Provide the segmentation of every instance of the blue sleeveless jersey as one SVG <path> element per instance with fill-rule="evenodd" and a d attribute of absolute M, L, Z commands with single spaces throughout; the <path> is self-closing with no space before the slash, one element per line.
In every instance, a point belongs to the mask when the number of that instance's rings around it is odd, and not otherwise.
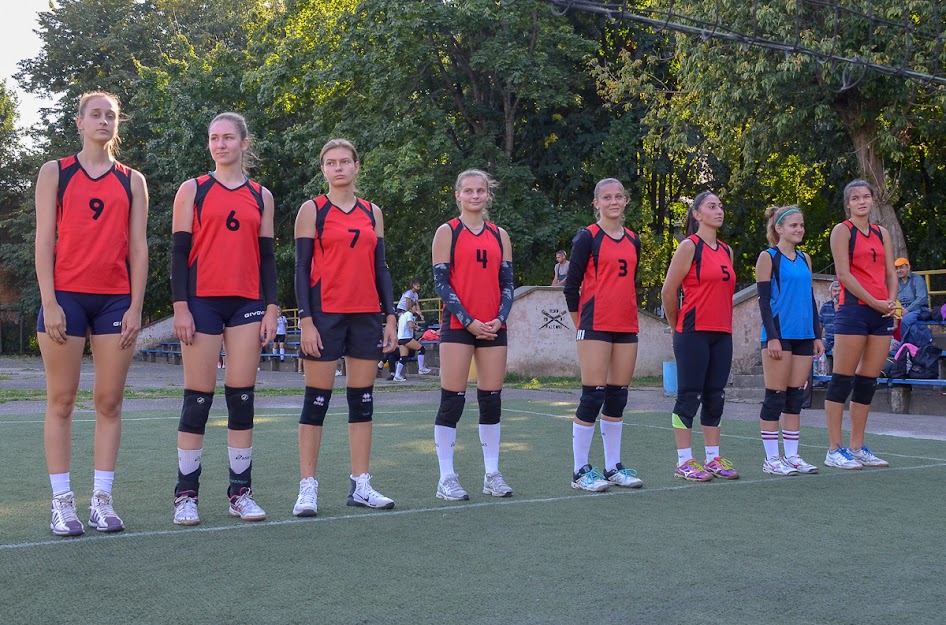
<path fill-rule="evenodd" d="M 776 328 L 782 338 L 799 340 L 804 339 L 814 339 L 813 318 L 813 300 L 812 275 L 804 253 L 798 250 L 793 261 L 784 256 L 778 248 L 774 247 L 766 250 L 772 258 L 771 299 L 771 307 Z M 763 343 L 769 341 L 763 325 L 760 338 Z"/>

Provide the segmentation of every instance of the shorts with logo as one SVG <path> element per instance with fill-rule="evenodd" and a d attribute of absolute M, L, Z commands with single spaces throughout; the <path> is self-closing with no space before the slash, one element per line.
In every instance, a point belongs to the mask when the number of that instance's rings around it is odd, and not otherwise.
<path fill-rule="evenodd" d="M 576 341 L 591 340 L 601 341 L 616 344 L 639 343 L 638 333 L 632 332 L 621 332 L 588 330 L 583 330 L 579 329 L 576 333 Z"/>
<path fill-rule="evenodd" d="M 66 336 L 85 337 L 90 331 L 92 335 L 120 334 L 122 318 L 130 306 L 131 298 L 129 294 L 122 295 L 81 293 L 56 290 L 55 294 L 57 302 L 64 311 L 66 322 Z M 37 321 L 37 332 L 45 333 L 44 312 L 41 306 Z"/>
<path fill-rule="evenodd" d="M 792 339 L 780 338 L 781 349 L 795 356 L 813 356 L 814 352 L 814 339 Z M 762 342 L 760 347 L 764 350 L 767 349 L 767 342 Z"/>
<path fill-rule="evenodd" d="M 507 329 L 504 327 L 498 331 L 496 338 L 492 340 L 478 339 L 466 329 L 442 329 L 440 343 L 458 343 L 473 346 L 477 348 L 498 347 L 505 347 L 508 345 L 507 334 Z"/>
<path fill-rule="evenodd" d="M 381 358 L 383 333 L 382 328 L 382 318 L 380 313 L 328 313 L 316 311 L 312 314 L 313 322 L 319 333 L 323 346 L 320 355 L 316 357 L 299 352 L 303 359 L 317 361 L 335 361 L 344 356 L 377 361 Z"/>
<path fill-rule="evenodd" d="M 883 336 L 892 336 L 894 329 L 894 319 L 890 317 L 884 317 L 882 313 L 866 305 L 860 304 L 846 304 L 838 307 L 834 323 L 834 335 Z"/>
<path fill-rule="evenodd" d="M 276 334 L 274 338 L 274 342 L 278 343 L 282 343 L 286 342 L 287 335 L 285 334 Z"/>
<path fill-rule="evenodd" d="M 261 322 L 265 312 L 265 307 L 262 300 L 231 296 L 198 297 L 192 296 L 188 298 L 188 306 L 194 320 L 196 332 L 211 335 L 218 335 L 223 334 L 225 328 Z"/>

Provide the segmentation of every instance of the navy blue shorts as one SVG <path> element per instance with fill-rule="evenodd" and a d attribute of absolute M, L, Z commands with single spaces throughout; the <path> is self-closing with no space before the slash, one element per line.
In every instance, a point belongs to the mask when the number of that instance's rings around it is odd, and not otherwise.
<path fill-rule="evenodd" d="M 188 306 L 194 320 L 196 332 L 209 335 L 222 335 L 225 327 L 235 327 L 248 324 L 261 322 L 266 310 L 262 301 L 233 296 L 211 297 L 192 297 L 188 297 Z"/>
<path fill-rule="evenodd" d="M 617 332 L 607 331 L 585 330 L 579 329 L 576 334 L 576 341 L 596 340 L 614 344 L 626 344 L 639 342 L 638 334 L 634 332 Z"/>
<path fill-rule="evenodd" d="M 780 338 L 779 340 L 783 351 L 790 352 L 796 356 L 813 356 L 814 352 L 814 339 L 792 339 Z M 767 350 L 767 342 L 761 342 L 761 349 Z"/>
<path fill-rule="evenodd" d="M 122 318 L 130 306 L 131 298 L 129 294 L 121 295 L 81 293 L 56 290 L 55 295 L 58 303 L 64 312 L 66 320 L 66 336 L 85 337 L 89 331 L 93 335 L 120 334 Z M 45 334 L 44 312 L 41 306 L 37 321 L 37 332 Z"/>
<path fill-rule="evenodd" d="M 473 346 L 477 348 L 500 347 L 508 347 L 507 328 L 502 328 L 498 331 L 496 339 L 490 340 L 486 340 L 478 339 L 466 329 L 442 329 L 441 334 L 441 343 L 458 343 Z"/>
<path fill-rule="evenodd" d="M 834 325 L 834 335 L 883 336 L 892 336 L 894 329 L 894 319 L 890 317 L 884 317 L 882 313 L 866 305 L 860 304 L 846 304 L 838 307 Z"/>
<path fill-rule="evenodd" d="M 303 359 L 324 362 L 337 360 L 343 356 L 376 361 L 380 360 L 382 352 L 382 318 L 380 313 L 326 313 L 317 311 L 312 314 L 313 322 L 320 335 L 323 345 L 320 356 L 316 357 L 304 354 L 300 351 L 300 355 Z"/>

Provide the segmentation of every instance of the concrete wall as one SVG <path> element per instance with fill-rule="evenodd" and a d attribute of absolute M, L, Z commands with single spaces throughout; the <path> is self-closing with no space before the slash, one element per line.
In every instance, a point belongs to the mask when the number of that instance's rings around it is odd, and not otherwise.
<path fill-rule="evenodd" d="M 136 343 L 136 349 L 152 349 L 158 346 L 158 344 L 164 341 L 175 341 L 173 323 L 173 316 L 169 316 L 155 322 L 141 330 Z"/>

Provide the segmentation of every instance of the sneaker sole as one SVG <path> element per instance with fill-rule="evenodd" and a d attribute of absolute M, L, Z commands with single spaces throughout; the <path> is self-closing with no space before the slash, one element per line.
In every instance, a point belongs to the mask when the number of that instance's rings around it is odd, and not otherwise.
<path fill-rule="evenodd" d="M 317 509 L 306 508 L 298 509 L 294 507 L 292 512 L 293 516 L 300 517 L 316 517 L 318 514 Z"/>
<path fill-rule="evenodd" d="M 82 536 L 85 532 L 85 528 L 81 526 L 75 531 L 71 530 L 67 530 L 64 532 L 58 531 L 50 524 L 50 529 L 53 535 L 64 537 Z"/>
<path fill-rule="evenodd" d="M 505 492 L 495 491 L 491 489 L 483 488 L 483 494 L 488 495 L 495 497 L 511 497 L 514 493 L 511 491 Z"/>
<path fill-rule="evenodd" d="M 175 518 L 172 522 L 176 525 L 183 526 L 195 526 L 200 524 L 200 519 L 179 519 Z"/>
<path fill-rule="evenodd" d="M 625 488 L 635 489 L 643 487 L 643 482 L 639 480 L 630 484 L 622 484 L 616 481 L 609 480 L 610 484 L 618 487 Z"/>
<path fill-rule="evenodd" d="M 233 517 L 238 517 L 245 521 L 252 522 L 256 522 L 265 520 L 267 518 L 265 514 L 261 515 L 253 516 L 247 515 L 243 515 L 238 511 L 234 509 L 230 508 L 229 511 L 229 515 Z"/>
<path fill-rule="evenodd" d="M 714 478 L 710 475 L 705 478 L 694 477 L 683 475 L 678 473 L 674 473 L 674 476 L 678 478 L 683 479 L 686 481 L 701 482 L 709 482 Z"/>
<path fill-rule="evenodd" d="M 864 465 L 859 464 L 855 466 L 844 466 L 831 463 L 826 461 L 824 465 L 831 468 L 835 468 L 845 470 L 860 470 L 864 468 Z"/>
<path fill-rule="evenodd" d="M 448 501 L 465 501 L 469 500 L 469 494 L 458 497 L 451 497 L 438 491 L 435 495 L 437 498 L 442 499 Z"/>
<path fill-rule="evenodd" d="M 126 528 L 123 523 L 121 525 L 113 527 L 106 526 L 102 527 L 97 523 L 90 519 L 88 523 L 89 527 L 93 528 L 100 532 L 106 533 L 110 533 L 122 531 Z"/>
<path fill-rule="evenodd" d="M 605 492 L 610 488 L 610 484 L 607 484 L 602 487 L 596 488 L 585 488 L 576 482 L 572 481 L 571 486 L 573 489 L 580 490 L 587 492 Z"/>
<path fill-rule="evenodd" d="M 346 506 L 359 507 L 363 507 L 371 509 L 375 509 L 386 510 L 394 508 L 395 502 L 391 502 L 382 506 L 373 506 L 367 503 L 358 501 L 351 497 L 349 497 L 346 502 Z"/>
<path fill-rule="evenodd" d="M 784 477 L 796 476 L 799 474 L 797 470 L 792 471 L 787 473 L 774 471 L 763 468 L 763 473 L 765 474 Z"/>

